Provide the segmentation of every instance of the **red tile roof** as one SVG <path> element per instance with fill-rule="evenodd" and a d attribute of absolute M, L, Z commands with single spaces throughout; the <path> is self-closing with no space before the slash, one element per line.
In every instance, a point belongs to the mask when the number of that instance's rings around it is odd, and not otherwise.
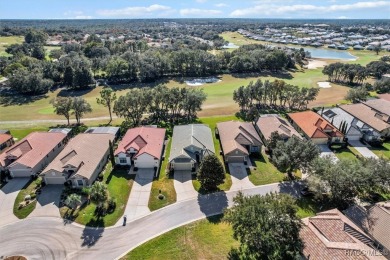
<path fill-rule="evenodd" d="M 47 154 L 66 138 L 66 134 L 61 133 L 37 132 L 33 132 L 9 148 L 3 153 L 0 156 L 0 164 L 5 166 L 7 156 L 14 156 L 18 159 L 8 166 L 18 163 L 24 165 L 31 168 L 35 167 Z"/>
<path fill-rule="evenodd" d="M 11 135 L 7 134 L 0 134 L 0 144 L 2 144 L 13 138 Z"/>
<path fill-rule="evenodd" d="M 145 153 L 149 154 L 155 158 L 160 159 L 163 145 L 164 143 L 166 130 L 162 128 L 146 127 L 139 127 L 133 128 L 128 130 L 123 138 L 120 142 L 114 154 L 117 155 L 120 153 L 124 153 L 131 148 L 132 148 L 138 151 L 134 157 L 135 158 Z"/>
<path fill-rule="evenodd" d="M 305 112 L 291 113 L 287 115 L 300 127 L 303 132 L 305 132 L 308 137 L 313 138 L 320 138 L 339 137 L 343 137 L 343 134 L 329 122 L 325 119 L 316 113 L 312 111 L 303 111 Z M 333 132 L 328 133 L 323 130 L 330 130 Z"/>
<path fill-rule="evenodd" d="M 377 95 L 381 98 L 379 99 L 383 99 L 389 101 L 390 101 L 390 93 L 385 93 L 387 94 L 381 94 Z"/>

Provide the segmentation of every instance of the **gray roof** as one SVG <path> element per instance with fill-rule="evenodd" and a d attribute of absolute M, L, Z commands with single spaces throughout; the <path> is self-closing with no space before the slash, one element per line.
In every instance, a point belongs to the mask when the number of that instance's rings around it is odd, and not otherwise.
<path fill-rule="evenodd" d="M 103 133 L 107 133 L 111 134 L 116 135 L 119 133 L 120 127 L 90 127 L 84 132 L 87 133 L 94 133 L 98 134 Z"/>
<path fill-rule="evenodd" d="M 347 133 L 348 131 L 352 124 L 351 124 L 354 119 L 354 117 L 345 111 L 338 107 L 333 107 L 335 108 L 326 108 L 322 111 L 323 110 L 319 110 L 318 113 L 319 114 L 324 118 L 330 122 L 338 129 L 339 129 L 342 122 L 345 121 L 348 125 Z"/>
<path fill-rule="evenodd" d="M 214 145 L 212 135 L 211 129 L 207 126 L 202 124 L 191 124 L 189 125 L 185 125 L 175 126 L 173 130 L 171 149 L 170 153 L 169 162 L 178 157 L 190 158 L 194 159 L 195 157 L 194 153 L 185 148 L 192 146 L 208 152 L 215 153 Z"/>

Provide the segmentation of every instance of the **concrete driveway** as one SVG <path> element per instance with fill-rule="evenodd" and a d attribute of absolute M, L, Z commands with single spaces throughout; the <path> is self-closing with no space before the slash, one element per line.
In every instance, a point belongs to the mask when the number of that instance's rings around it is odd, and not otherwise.
<path fill-rule="evenodd" d="M 16 221 L 19 220 L 13 213 L 13 208 L 15 200 L 19 192 L 27 183 L 30 179 L 31 178 L 15 178 L 13 179 L 8 181 L 8 183 L 0 189 L 0 226 L 2 226 Z"/>
<path fill-rule="evenodd" d="M 127 221 L 130 221 L 134 219 L 150 213 L 148 206 L 149 199 L 154 175 L 154 169 L 138 169 L 128 200 L 124 214 L 127 216 Z M 115 225 L 119 226 L 123 224 L 123 220 L 121 217 Z"/>
<path fill-rule="evenodd" d="M 28 216 L 30 217 L 58 217 L 60 218 L 59 208 L 60 198 L 62 191 L 64 187 L 63 185 L 48 185 L 44 187 L 43 187 L 40 195 L 37 196 L 37 202 L 36 207 L 33 212 Z"/>
<path fill-rule="evenodd" d="M 231 190 L 239 190 L 256 187 L 255 186 L 250 180 L 249 180 L 245 165 L 242 163 L 229 163 L 228 165 L 232 181 L 232 185 L 230 189 Z"/>
<path fill-rule="evenodd" d="M 320 157 L 329 157 L 331 158 L 333 162 L 335 162 L 339 161 L 339 160 L 336 155 L 332 152 L 328 146 L 328 145 L 323 144 L 325 145 L 318 145 L 318 146 L 320 149 Z"/>
<path fill-rule="evenodd" d="M 192 182 L 192 173 L 189 171 L 175 171 L 174 174 L 174 185 L 177 196 L 177 201 L 181 201 L 190 199 L 195 198 L 198 196 L 198 192 L 194 189 Z"/>
<path fill-rule="evenodd" d="M 378 159 L 378 156 L 374 153 L 365 145 L 359 141 L 358 140 L 356 141 L 348 141 L 348 143 L 358 151 L 363 157 L 368 158 L 373 158 Z"/>

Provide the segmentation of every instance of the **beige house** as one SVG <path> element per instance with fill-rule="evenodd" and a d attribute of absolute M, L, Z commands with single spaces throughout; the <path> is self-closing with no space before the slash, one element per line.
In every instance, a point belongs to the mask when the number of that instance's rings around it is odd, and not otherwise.
<path fill-rule="evenodd" d="M 42 177 L 46 184 L 63 184 L 68 181 L 73 187 L 80 187 L 89 186 L 93 183 L 105 166 L 109 157 L 109 142 L 114 140 L 115 136 L 111 134 L 88 134 L 84 133 L 78 135 L 69 141 L 68 145 L 64 149 L 45 169 L 41 174 Z"/>
<path fill-rule="evenodd" d="M 249 155 L 252 153 L 261 151 L 262 142 L 252 123 L 246 122 L 231 121 L 227 122 L 222 122 L 217 124 L 216 132 L 219 136 L 224 156 L 224 160 L 229 163 L 246 163 L 249 159 Z"/>
<path fill-rule="evenodd" d="M 4 169 L 8 169 L 12 177 L 29 177 L 37 174 L 44 169 L 45 166 L 53 160 L 64 147 L 67 141 L 67 135 L 63 133 L 33 132 L 3 152 L 0 156 L 0 167 Z"/>

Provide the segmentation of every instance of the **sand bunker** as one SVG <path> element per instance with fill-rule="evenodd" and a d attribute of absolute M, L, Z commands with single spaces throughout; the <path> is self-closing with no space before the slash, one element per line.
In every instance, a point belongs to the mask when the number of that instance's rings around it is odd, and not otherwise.
<path fill-rule="evenodd" d="M 329 82 L 317 82 L 318 86 L 321 88 L 331 88 L 332 87 Z"/>
<path fill-rule="evenodd" d="M 315 69 L 323 67 L 327 65 L 327 62 L 325 61 L 320 60 L 316 60 L 310 59 L 308 64 L 307 67 L 309 69 Z"/>
<path fill-rule="evenodd" d="M 189 86 L 201 86 L 207 83 L 214 83 L 222 81 L 220 79 L 215 77 L 210 77 L 212 78 L 199 78 L 186 81 L 184 82 Z"/>

